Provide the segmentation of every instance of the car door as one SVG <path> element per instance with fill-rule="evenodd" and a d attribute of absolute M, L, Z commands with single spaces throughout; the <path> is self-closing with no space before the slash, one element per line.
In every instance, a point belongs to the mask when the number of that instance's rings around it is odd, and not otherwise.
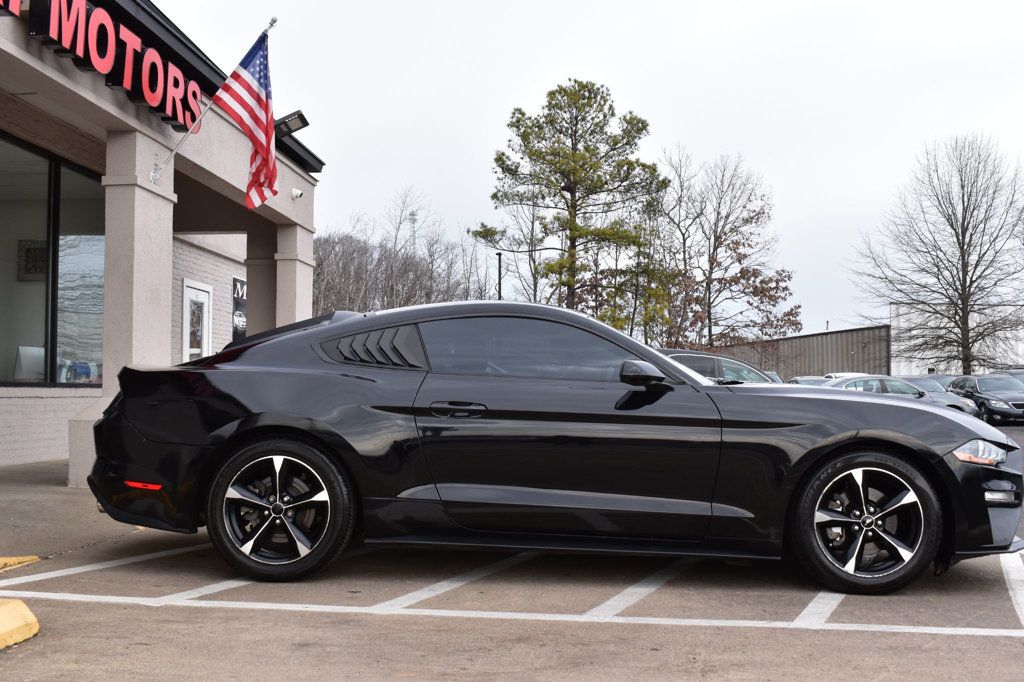
<path fill-rule="evenodd" d="M 419 325 L 431 368 L 415 400 L 415 410 L 421 445 L 444 506 L 454 521 L 467 528 L 494 531 L 694 540 L 702 538 L 709 522 L 721 440 L 720 416 L 709 396 L 684 383 L 646 387 L 629 386 L 618 379 L 622 362 L 637 356 L 620 345 L 581 328 L 559 322 L 521 317 L 473 317 L 424 322 Z"/>

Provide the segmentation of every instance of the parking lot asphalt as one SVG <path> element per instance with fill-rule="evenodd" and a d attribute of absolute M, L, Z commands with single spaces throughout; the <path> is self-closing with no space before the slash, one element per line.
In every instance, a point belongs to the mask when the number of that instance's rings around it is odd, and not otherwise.
<path fill-rule="evenodd" d="M 0 653 L 0 679 L 217 677 L 231 680 L 283 674 L 293 678 L 566 678 L 579 679 L 713 677 L 776 679 L 797 677 L 962 678 L 1020 679 L 1024 657 L 1024 560 L 1017 554 L 964 561 L 942 577 L 926 576 L 898 594 L 879 597 L 845 596 L 824 591 L 787 563 L 374 547 L 356 549 L 318 575 L 299 583 L 273 584 L 242 580 L 212 551 L 205 534 L 185 536 L 122 525 L 97 512 L 90 492 L 62 487 L 66 461 L 0 468 L 0 556 L 36 554 L 43 560 L 0 572 L 0 597 L 22 598 L 37 615 L 42 629 L 37 637 Z M 1006 429 L 1023 441 L 1024 429 Z"/>

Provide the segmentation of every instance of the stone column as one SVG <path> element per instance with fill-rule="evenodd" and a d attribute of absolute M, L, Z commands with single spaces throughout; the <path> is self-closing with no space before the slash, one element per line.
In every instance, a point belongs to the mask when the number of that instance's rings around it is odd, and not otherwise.
<path fill-rule="evenodd" d="M 117 374 L 127 364 L 170 365 L 173 361 L 171 354 L 172 323 L 170 314 L 172 297 L 173 213 L 176 197 L 173 191 L 173 163 L 165 169 L 159 184 L 151 183 L 149 174 L 155 160 L 162 160 L 169 151 L 165 146 L 138 132 L 110 132 L 107 139 L 106 174 L 102 180 L 105 196 L 104 336 L 103 341 L 103 398 L 77 415 L 69 422 L 69 486 L 83 486 L 95 458 L 92 425 L 118 389 Z"/>
<path fill-rule="evenodd" d="M 314 262 L 313 243 L 313 233 L 303 226 L 291 224 L 277 226 L 277 251 L 275 255 L 277 275 L 276 290 L 276 325 L 280 326 L 312 317 L 312 295 Z"/>
<path fill-rule="evenodd" d="M 275 258 L 277 237 L 275 225 L 268 225 L 260 228 L 251 228 L 247 233 L 247 257 L 245 262 L 247 274 L 247 334 L 251 335 L 276 327 L 276 300 L 277 272 Z"/>

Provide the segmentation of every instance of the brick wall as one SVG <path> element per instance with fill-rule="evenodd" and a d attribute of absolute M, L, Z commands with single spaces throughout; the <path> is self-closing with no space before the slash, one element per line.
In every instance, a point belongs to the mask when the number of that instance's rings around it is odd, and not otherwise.
<path fill-rule="evenodd" d="M 172 364 L 182 363 L 182 316 L 183 280 L 187 279 L 210 286 L 213 290 L 212 303 L 212 351 L 217 352 L 230 342 L 232 334 L 232 281 L 235 277 L 246 279 L 246 269 L 244 263 L 246 238 L 244 234 L 237 235 L 176 236 L 174 240 L 172 297 Z"/>
<path fill-rule="evenodd" d="M 70 418 L 101 397 L 101 390 L 96 388 L 0 388 L 0 465 L 68 458 L 68 422 Z"/>

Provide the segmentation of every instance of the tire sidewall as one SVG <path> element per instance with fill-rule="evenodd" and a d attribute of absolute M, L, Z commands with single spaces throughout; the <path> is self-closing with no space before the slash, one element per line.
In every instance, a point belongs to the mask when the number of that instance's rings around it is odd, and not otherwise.
<path fill-rule="evenodd" d="M 275 438 L 252 443 L 243 447 L 225 461 L 213 479 L 207 501 L 207 530 L 213 544 L 225 560 L 240 572 L 257 579 L 272 581 L 285 581 L 299 578 L 316 571 L 328 564 L 345 548 L 352 534 L 353 518 L 353 505 L 351 487 L 344 474 L 331 459 L 318 449 L 308 444 L 292 440 Z M 308 555 L 286 564 L 269 564 L 257 561 L 242 554 L 233 541 L 225 525 L 223 506 L 226 490 L 236 475 L 248 464 L 273 455 L 284 455 L 298 460 L 308 466 L 319 476 L 330 496 L 330 510 L 327 529 L 321 539 Z"/>
<path fill-rule="evenodd" d="M 943 519 L 940 501 L 933 487 L 916 467 L 897 457 L 882 453 L 865 451 L 843 455 L 823 466 L 813 474 L 802 488 L 791 526 L 796 534 L 795 545 L 802 563 L 816 577 L 830 587 L 842 591 L 866 594 L 883 594 L 902 588 L 921 575 L 933 561 L 942 541 Z M 893 473 L 909 485 L 918 497 L 923 517 L 923 527 L 921 540 L 911 560 L 891 573 L 875 578 L 857 576 L 846 573 L 826 557 L 818 540 L 814 517 L 818 502 L 827 485 L 845 472 L 864 467 L 878 468 Z"/>

